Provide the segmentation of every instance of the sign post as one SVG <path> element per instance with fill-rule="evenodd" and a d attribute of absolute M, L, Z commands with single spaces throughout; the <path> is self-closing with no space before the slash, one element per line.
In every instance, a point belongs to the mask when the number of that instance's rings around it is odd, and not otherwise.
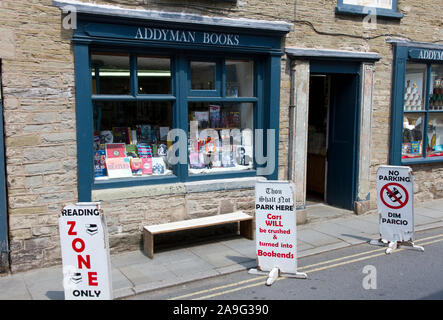
<path fill-rule="evenodd" d="M 65 297 L 66 300 L 113 300 L 111 274 L 107 227 L 104 214 L 100 208 L 100 203 L 96 202 L 89 202 L 87 203 L 79 203 L 63 207 L 59 217 L 59 225 L 61 248 L 63 267 L 63 282 Z"/>
<path fill-rule="evenodd" d="M 297 246 L 295 196 L 295 184 L 285 181 L 257 181 L 255 188 L 255 208 L 256 230 L 256 239 L 257 269 L 249 269 L 250 274 L 269 274 L 266 284 L 270 285 L 276 280 L 279 275 L 306 279 L 307 275 L 304 273 L 297 272 Z"/>
<path fill-rule="evenodd" d="M 385 246 L 387 245 L 386 254 L 389 254 L 401 244 L 408 248 L 424 251 L 423 247 L 417 246 L 413 244 L 414 238 L 414 177 L 410 167 L 402 166 L 380 166 L 377 172 L 377 204 L 379 216 L 380 239 L 376 240 L 371 240 L 370 244 Z"/>

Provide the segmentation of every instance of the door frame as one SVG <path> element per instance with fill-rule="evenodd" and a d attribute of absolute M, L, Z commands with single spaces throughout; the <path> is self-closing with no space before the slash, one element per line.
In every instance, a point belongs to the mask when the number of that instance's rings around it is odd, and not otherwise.
<path fill-rule="evenodd" d="M 5 272 L 9 269 L 9 256 L 8 233 L 7 210 L 7 199 L 6 178 L 5 155 L 4 131 L 3 112 L 2 86 L 1 69 L 1 59 L 0 62 L 0 273 Z"/>
<path fill-rule="evenodd" d="M 311 72 L 316 73 L 337 73 L 360 72 L 360 103 L 358 107 L 360 112 L 359 125 L 358 147 L 359 152 L 358 159 L 357 181 L 354 209 L 355 214 L 365 213 L 370 210 L 371 143 L 373 92 L 374 83 L 375 63 L 380 60 L 381 56 L 374 52 L 362 52 L 342 50 L 286 47 L 285 52 L 289 58 L 290 68 L 289 122 L 288 179 L 297 184 L 296 201 L 296 206 L 300 214 L 306 215 L 306 176 L 307 138 L 308 130 L 307 125 L 308 111 L 309 77 Z"/>

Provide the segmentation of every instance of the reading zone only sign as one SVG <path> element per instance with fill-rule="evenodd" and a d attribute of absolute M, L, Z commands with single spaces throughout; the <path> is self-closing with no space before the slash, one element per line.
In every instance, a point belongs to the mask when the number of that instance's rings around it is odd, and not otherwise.
<path fill-rule="evenodd" d="M 377 172 L 377 186 L 378 208 L 380 216 L 380 234 L 382 239 L 389 241 L 412 241 L 414 230 L 413 207 L 413 176 L 409 167 L 393 166 L 381 166 Z"/>

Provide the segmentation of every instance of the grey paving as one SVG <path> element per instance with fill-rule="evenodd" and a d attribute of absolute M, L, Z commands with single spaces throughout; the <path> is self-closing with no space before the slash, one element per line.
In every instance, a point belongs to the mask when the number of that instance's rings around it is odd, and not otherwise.
<path fill-rule="evenodd" d="M 246 239 L 238 236 L 183 247 L 159 250 L 155 254 L 154 259 L 150 259 L 141 251 L 136 251 L 117 254 L 111 256 L 113 290 L 115 299 L 121 298 L 166 287 L 257 267 L 255 251 L 255 241 Z M 349 211 L 335 208 L 322 204 L 308 206 L 308 223 L 297 227 L 297 257 L 303 257 L 367 242 L 379 237 L 378 221 L 379 217 L 376 212 L 358 216 Z M 0 300 L 60 300 L 64 299 L 62 280 L 62 270 L 60 266 L 42 269 L 4 276 L 0 276 Z M 415 230 L 420 231 L 443 226 L 443 200 L 435 200 L 422 204 L 417 204 L 415 208 Z"/>

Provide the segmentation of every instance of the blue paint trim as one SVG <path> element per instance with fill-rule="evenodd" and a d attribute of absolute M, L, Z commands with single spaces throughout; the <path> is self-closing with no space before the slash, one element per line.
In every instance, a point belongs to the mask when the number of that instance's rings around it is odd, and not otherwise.
<path fill-rule="evenodd" d="M 337 0 L 337 6 L 335 9 L 336 14 L 351 15 L 367 16 L 369 14 L 369 10 L 365 10 L 364 6 L 345 4 L 344 5 L 343 0 Z M 393 5 L 392 9 L 376 8 L 371 8 L 376 10 L 377 19 L 379 17 L 390 19 L 400 19 L 404 17 L 403 13 L 398 12 L 397 0 L 393 0 Z"/>
<path fill-rule="evenodd" d="M 360 74 L 361 62 L 339 62 L 332 60 L 311 60 L 310 63 L 310 69 L 311 73 L 320 73 L 325 74 L 323 73 L 342 74 Z"/>
<path fill-rule="evenodd" d="M 268 179 L 273 180 L 278 180 L 278 168 L 279 160 L 278 162 L 279 139 L 279 129 L 280 107 L 280 92 L 281 70 L 281 57 L 274 55 L 270 57 L 267 71 L 269 75 L 268 82 L 265 87 L 270 89 L 264 92 L 268 92 L 269 96 L 266 102 L 268 106 L 266 109 L 269 113 L 269 122 L 267 128 L 275 130 L 275 150 L 270 151 L 267 145 L 266 147 L 268 157 L 270 152 L 275 152 L 275 161 L 274 170 L 272 174 L 268 176 Z"/>
<path fill-rule="evenodd" d="M 78 44 L 74 46 L 75 85 L 76 83 L 76 108 L 77 142 L 77 155 L 78 177 L 78 201 L 83 202 L 91 202 L 91 190 L 93 183 L 93 178 L 94 174 L 93 169 L 93 109 L 91 97 L 92 95 L 92 78 L 90 70 L 89 46 L 84 44 Z"/>
<path fill-rule="evenodd" d="M 1 81 L 0 84 L 0 270 L 9 266 L 9 256 L 8 249 L 9 251 L 8 236 L 8 227 L 7 204 L 7 198 L 6 175 L 5 152 L 4 136 L 3 119 L 3 107 L 2 100 Z"/>

